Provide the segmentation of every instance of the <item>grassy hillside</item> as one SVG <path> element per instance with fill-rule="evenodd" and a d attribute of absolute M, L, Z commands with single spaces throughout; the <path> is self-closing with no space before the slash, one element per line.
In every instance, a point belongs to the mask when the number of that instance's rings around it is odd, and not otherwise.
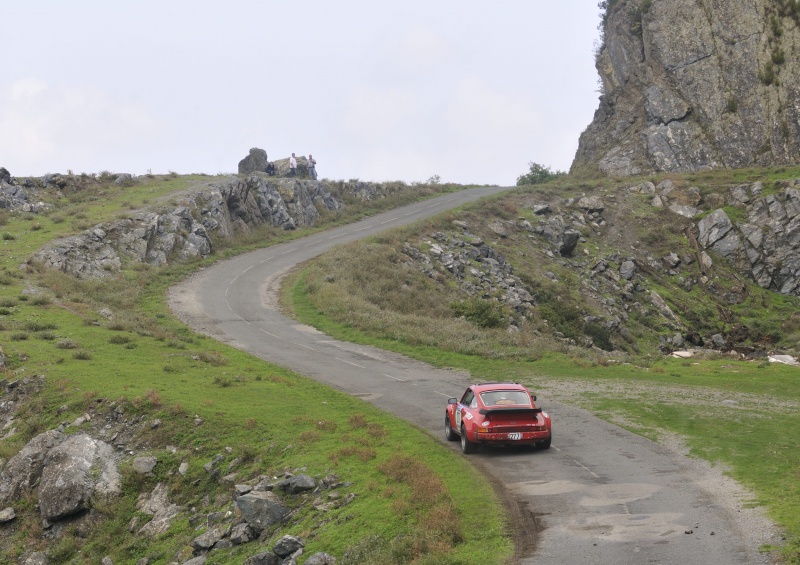
<path fill-rule="evenodd" d="M 295 274 L 283 297 L 299 318 L 337 338 L 376 345 L 432 363 L 469 370 L 476 380 L 517 379 L 547 397 L 589 408 L 604 418 L 659 441 L 680 437 L 691 453 L 722 466 L 753 493 L 753 505 L 763 505 L 788 534 L 783 554 L 788 563 L 800 563 L 800 435 L 800 368 L 767 362 L 768 352 L 800 353 L 800 300 L 764 290 L 717 256 L 707 274 L 700 272 L 696 262 L 687 261 L 672 269 L 663 268 L 659 259 L 667 255 L 692 256 L 698 254 L 686 232 L 690 219 L 650 204 L 651 197 L 626 190 L 644 181 L 661 182 L 665 177 L 613 181 L 563 177 L 546 184 L 526 187 L 414 225 L 331 251 Z M 572 256 L 560 257 L 534 227 L 546 221 L 536 216 L 541 205 L 566 209 L 583 195 L 600 195 L 607 205 L 601 215 L 579 227 L 582 239 Z M 453 253 L 485 243 L 511 268 L 505 272 L 532 293 L 536 304 L 523 313 L 509 307 L 499 287 L 472 292 L 485 280 L 484 262 L 474 261 L 459 271 L 451 262 Z M 800 169 L 726 171 L 669 177 L 677 187 L 696 187 L 709 202 L 738 184 L 762 182 L 765 191 L 777 191 L 782 179 L 800 178 Z M 676 332 L 705 338 L 689 359 L 668 358 Z M 623 260 L 634 257 L 639 269 L 630 284 L 617 275 Z M 729 346 L 710 349 L 710 335 L 725 334 Z"/>
<path fill-rule="evenodd" d="M 79 521 L 44 529 L 33 494 L 14 505 L 18 518 L 0 529 L 4 557 L 14 561 L 25 552 L 44 551 L 54 563 L 98 563 L 106 555 L 116 563 L 131 563 L 145 556 L 151 564 L 186 560 L 192 555 L 191 541 L 210 527 L 208 517 L 232 510 L 232 485 L 304 472 L 318 478 L 335 475 L 341 484 L 336 494 L 351 502 L 328 511 L 316 510 L 308 497 L 293 498 L 294 510 L 288 522 L 267 532 L 264 540 L 210 553 L 207 563 L 241 563 L 246 557 L 267 549 L 283 533 L 306 539 L 306 556 L 321 550 L 336 556 L 343 563 L 460 563 L 468 555 L 485 563 L 510 558 L 514 546 L 502 510 L 490 486 L 463 458 L 453 457 L 440 443 L 412 426 L 389 417 L 366 404 L 190 331 L 171 316 L 163 300 L 168 286 L 212 260 L 162 269 L 130 264 L 119 276 L 101 281 L 81 281 L 55 272 L 30 272 L 19 265 L 46 242 L 119 217 L 142 206 L 167 207 L 179 203 L 181 193 L 224 180 L 203 175 L 142 178 L 126 186 L 116 186 L 109 175 L 72 177 L 62 190 L 39 195 L 54 206 L 46 215 L 0 212 L 3 252 L 0 256 L 0 343 L 7 361 L 0 378 L 16 386 L 3 387 L 3 417 L 12 407 L 16 414 L 0 440 L 0 464 L 4 464 L 38 433 L 61 426 L 69 433 L 83 431 L 115 444 L 122 458 L 123 496 L 110 503 L 98 504 Z M 165 483 L 181 512 L 167 532 L 153 539 L 135 533 L 150 517 L 136 509 L 138 496 L 152 491 L 157 483 Z M 454 187 L 403 186 L 391 198 L 362 204 L 352 201 L 342 213 L 325 216 L 319 229 Z M 219 257 L 303 234 L 264 229 L 231 241 L 216 241 Z M 131 456 L 155 455 L 159 462 L 150 476 L 132 470 Z M 217 457 L 225 481 L 203 468 Z M 178 473 L 180 463 L 187 463 L 185 474 Z"/>

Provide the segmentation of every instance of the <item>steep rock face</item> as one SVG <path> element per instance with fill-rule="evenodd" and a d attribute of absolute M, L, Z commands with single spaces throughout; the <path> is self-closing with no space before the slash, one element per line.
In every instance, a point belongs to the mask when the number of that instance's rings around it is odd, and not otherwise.
<path fill-rule="evenodd" d="M 611 0 L 604 24 L 604 42 L 597 55 L 597 67 L 604 91 L 592 123 L 581 136 L 572 172 L 599 170 L 610 176 L 625 176 L 656 171 L 685 172 L 710 169 L 793 163 L 800 161 L 800 26 L 800 14 L 786 0 Z"/>

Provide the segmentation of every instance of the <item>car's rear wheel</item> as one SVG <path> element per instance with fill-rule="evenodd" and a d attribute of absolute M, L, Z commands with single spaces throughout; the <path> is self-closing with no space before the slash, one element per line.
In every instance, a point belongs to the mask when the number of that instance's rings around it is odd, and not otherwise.
<path fill-rule="evenodd" d="M 450 417 L 446 413 L 445 422 L 445 436 L 448 441 L 455 441 L 458 437 L 458 436 L 451 426 Z"/>
<path fill-rule="evenodd" d="M 469 454 L 473 453 L 477 450 L 477 446 L 478 445 L 468 440 L 464 425 L 462 424 L 460 429 L 461 431 L 461 446 L 463 454 Z"/>
<path fill-rule="evenodd" d="M 548 449 L 551 447 L 552 433 L 551 433 L 549 437 L 545 440 L 537 444 L 537 447 L 541 449 Z"/>

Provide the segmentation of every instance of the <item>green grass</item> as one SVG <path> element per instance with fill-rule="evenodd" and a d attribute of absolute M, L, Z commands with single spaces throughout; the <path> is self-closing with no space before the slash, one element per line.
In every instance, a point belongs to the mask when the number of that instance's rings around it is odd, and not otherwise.
<path fill-rule="evenodd" d="M 350 504 L 323 516 L 306 508 L 282 531 L 307 538 L 306 552 L 325 551 L 341 558 L 348 549 L 367 548 L 375 564 L 430 563 L 498 562 L 511 558 L 513 543 L 503 509 L 487 481 L 464 458 L 456 457 L 429 434 L 355 399 L 191 331 L 171 316 L 163 300 L 167 287 L 214 259 L 159 270 L 136 265 L 104 281 L 80 281 L 58 273 L 21 272 L 17 266 L 48 240 L 72 233 L 70 221 L 51 221 L 80 205 L 81 222 L 112 219 L 128 205 L 167 197 L 169 192 L 206 179 L 202 177 L 110 190 L 96 207 L 94 198 L 82 198 L 37 221 L 33 230 L 30 219 L 11 214 L 3 228 L 14 235 L 0 258 L 0 342 L 11 366 L 1 376 L 8 380 L 42 375 L 45 389 L 21 408 L 15 422 L 18 433 L 0 442 L 0 458 L 11 458 L 32 436 L 88 413 L 109 413 L 124 405 L 126 419 L 163 420 L 159 428 L 144 427 L 136 439 L 142 452 L 157 455 L 159 462 L 154 477 L 142 477 L 123 467 L 123 498 L 97 509 L 102 519 L 87 540 L 70 530 L 51 550 L 51 558 L 58 562 L 95 563 L 108 554 L 116 562 L 125 562 L 132 555 L 149 557 L 154 564 L 189 558 L 188 543 L 199 534 L 183 514 L 166 534 L 152 541 L 128 533 L 131 518 L 147 519 L 135 510 L 137 497 L 162 481 L 170 485 L 170 500 L 203 514 L 230 508 L 230 489 L 209 477 L 202 467 L 218 453 L 225 454 L 223 467 L 238 457 L 236 471 L 242 480 L 300 470 L 319 478 L 332 473 L 352 484 L 342 490 L 357 495 Z M 7 555 L 17 555 L 41 539 L 41 523 L 33 500 L 18 507 L 19 536 L 0 535 Z M 325 218 L 328 226 L 416 198 L 428 197 L 435 192 L 422 187 L 411 194 L 399 192 L 387 201 Z M 208 563 L 238 563 L 264 547 L 252 544 L 210 555 Z M 255 236 L 227 242 L 223 257 L 265 244 Z M 414 463 L 413 472 L 397 477 L 391 470 L 399 465 Z M 273 242 L 309 232 L 299 230 L 267 240 Z M 176 472 L 179 462 L 190 463 L 185 478 Z M 111 320 L 97 314 L 102 307 L 113 311 Z"/>

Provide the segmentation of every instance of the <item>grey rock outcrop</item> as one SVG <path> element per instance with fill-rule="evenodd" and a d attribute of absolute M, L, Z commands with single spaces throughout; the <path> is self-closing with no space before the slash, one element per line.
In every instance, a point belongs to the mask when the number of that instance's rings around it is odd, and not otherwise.
<path fill-rule="evenodd" d="M 284 558 L 293 554 L 298 550 L 305 547 L 305 543 L 302 539 L 295 536 L 287 535 L 283 535 L 275 544 L 272 551 L 277 555 Z"/>
<path fill-rule="evenodd" d="M 555 216 L 550 218 L 545 222 L 538 225 L 534 228 L 534 232 L 545 237 L 549 241 L 551 242 L 561 256 L 570 256 L 574 251 L 580 239 L 580 232 L 570 226 L 559 216 Z"/>
<path fill-rule="evenodd" d="M 193 219 L 187 208 L 180 207 L 165 214 L 139 214 L 130 219 L 124 219 L 94 227 L 78 235 L 54 241 L 46 245 L 29 259 L 29 263 L 49 269 L 59 270 L 80 278 L 103 278 L 120 271 L 124 259 L 159 266 L 167 264 L 169 258 L 182 259 L 207 256 L 211 251 L 211 243 L 208 233 L 203 225 Z"/>
<path fill-rule="evenodd" d="M 235 500 L 235 506 L 237 511 L 248 524 L 256 533 L 260 533 L 263 529 L 281 520 L 288 514 L 289 510 L 277 495 L 268 491 L 250 492 L 240 497 Z"/>
<path fill-rule="evenodd" d="M 66 534 L 87 538 L 121 507 L 115 505 L 122 492 L 119 465 L 129 467 L 134 474 L 147 474 L 163 465 L 167 477 L 173 477 L 179 463 L 167 455 L 136 455 L 142 447 L 140 431 L 152 428 L 153 420 L 126 407 L 123 402 L 97 399 L 79 420 L 85 420 L 84 432 L 66 435 L 61 429 L 70 429 L 67 424 L 34 437 L 8 461 L 0 458 L 0 524 L 6 535 L 38 518 L 43 530 L 28 537 L 40 547 L 51 547 Z M 204 504 L 217 507 L 199 514 L 185 499 L 182 506 L 170 501 L 170 486 L 165 482 L 158 482 L 153 489 L 139 492 L 135 511 L 128 514 L 128 531 L 135 536 L 150 538 L 170 534 L 170 527 L 178 516 L 186 518 L 196 530 L 188 544 L 193 549 L 195 562 L 202 562 L 208 553 L 252 543 L 252 554 L 263 548 L 259 542 L 274 538 L 279 540 L 272 549 L 247 562 L 280 564 L 298 561 L 306 541 L 280 532 L 291 513 L 303 507 L 326 513 L 346 505 L 356 498 L 356 493 L 340 491 L 349 486 L 333 474 L 317 479 L 307 474 L 287 471 L 278 477 L 248 474 L 241 477 L 247 484 L 238 485 L 233 497 L 219 497 L 212 503 L 207 496 Z M 0 424 L 4 421 L 6 408 L 42 389 L 44 377 L 28 377 L 10 382 L 0 378 Z M 15 563 L 47 563 L 46 554 L 24 553 Z M 226 455 L 213 456 L 214 468 L 224 467 L 223 461 L 234 454 L 234 448 L 225 447 Z M 335 563 L 333 556 L 321 553 L 310 562 Z M 175 454 L 178 448 L 167 444 L 165 453 Z M 114 448 L 97 437 L 110 437 Z M 235 456 L 226 467 L 239 467 Z M 149 561 L 144 557 L 136 563 L 146 565 Z M 323 499 L 330 503 L 324 507 L 318 503 Z M 101 562 L 112 562 L 107 554 Z M 236 490 L 247 491 L 237 496 Z M 142 481 L 143 488 L 150 481 Z"/>
<path fill-rule="evenodd" d="M 152 456 L 146 456 L 142 457 L 138 457 L 134 458 L 132 465 L 133 469 L 136 473 L 146 475 L 152 472 L 156 465 L 158 461 L 156 457 Z"/>
<path fill-rule="evenodd" d="M 285 229 L 292 229 L 313 224 L 319 216 L 319 209 L 336 210 L 342 206 L 342 202 L 331 194 L 325 185 L 317 182 L 285 179 L 269 179 L 262 175 L 253 175 L 206 190 L 187 195 L 177 207 L 162 213 L 146 212 L 138 213 L 129 218 L 96 226 L 78 235 L 55 241 L 45 246 L 31 257 L 29 263 L 47 268 L 60 270 L 81 278 L 100 278 L 112 275 L 122 268 L 123 260 L 146 263 L 155 266 L 162 266 L 172 261 L 208 256 L 212 251 L 211 233 L 225 237 L 238 233 L 245 233 L 255 226 L 267 224 Z"/>
<path fill-rule="evenodd" d="M 290 173 L 289 161 L 289 157 L 279 159 L 274 161 L 277 176 L 282 177 L 289 177 Z M 297 167 L 296 172 L 297 177 L 305 178 L 308 177 L 308 164 L 306 156 L 296 156 Z"/>
<path fill-rule="evenodd" d="M 152 520 L 146 523 L 139 531 L 140 534 L 151 536 L 156 536 L 166 532 L 172 521 L 178 514 L 180 510 L 178 506 L 169 502 L 168 497 L 168 487 L 163 483 L 158 483 L 150 494 L 141 494 L 137 502 L 137 510 L 141 512 L 152 516 Z"/>
<path fill-rule="evenodd" d="M 64 438 L 64 434 L 56 430 L 51 430 L 35 437 L 19 452 L 8 461 L 0 474 L 0 505 L 11 504 L 30 492 L 40 480 L 44 464 L 44 460 L 49 450 L 59 444 Z"/>
<path fill-rule="evenodd" d="M 291 494 L 296 494 L 307 491 L 313 490 L 317 485 L 315 480 L 310 476 L 306 474 L 301 474 L 296 476 L 293 476 L 278 483 L 278 487 L 282 490 Z"/>
<path fill-rule="evenodd" d="M 107 499 L 121 493 L 121 477 L 117 469 L 112 446 L 83 434 L 66 437 L 64 441 L 50 450 L 44 461 L 38 493 L 40 515 L 48 521 L 54 521 L 91 508 L 93 498 Z"/>
<path fill-rule="evenodd" d="M 213 252 L 212 235 L 225 238 L 238 233 L 247 233 L 257 226 L 268 225 L 290 230 L 305 226 L 313 226 L 318 220 L 322 211 L 335 211 L 344 207 L 345 198 L 367 201 L 385 197 L 404 188 L 402 183 L 372 183 L 357 181 L 331 183 L 302 179 L 269 177 L 261 172 L 242 178 L 235 178 L 206 189 L 184 195 L 176 206 L 163 212 L 137 212 L 124 219 L 96 226 L 80 234 L 51 242 L 30 257 L 28 265 L 59 270 L 81 278 L 104 278 L 119 272 L 125 262 L 138 262 L 160 267 L 172 262 L 205 257 Z"/>
<path fill-rule="evenodd" d="M 105 500 L 121 493 L 121 481 L 112 447 L 85 434 L 66 436 L 55 429 L 35 437 L 5 465 L 0 475 L 0 505 L 16 503 L 22 495 L 36 491 L 40 515 L 47 521 L 55 521 L 89 509 L 93 500 Z"/>
<path fill-rule="evenodd" d="M 45 553 L 37 551 L 35 552 L 27 552 L 20 557 L 17 561 L 18 565 L 49 565 L 50 561 L 47 557 Z"/>
<path fill-rule="evenodd" d="M 800 31 L 797 15 L 783 14 L 778 3 L 767 0 L 753 0 L 746 2 L 704 2 L 700 0 L 617 0 L 609 3 L 603 26 L 603 42 L 597 54 L 596 64 L 602 83 L 602 95 L 592 123 L 582 135 L 571 172 L 599 170 L 610 176 L 624 176 L 656 171 L 685 172 L 721 168 L 797 163 L 800 152 L 800 72 L 800 59 L 792 55 L 800 46 Z"/>
<path fill-rule="evenodd" d="M 750 202 L 745 207 L 747 214 L 746 221 L 734 223 L 722 209 L 717 209 L 697 223 L 698 241 L 702 247 L 730 260 L 740 271 L 749 275 L 762 287 L 784 294 L 800 295 L 800 178 L 789 182 L 779 193 L 760 196 L 761 188 L 757 182 L 743 193 L 740 186 L 732 189 L 733 198 L 742 202 Z"/>
<path fill-rule="evenodd" d="M 207 550 L 215 546 L 224 536 L 224 531 L 219 528 L 211 528 L 194 539 L 190 544 L 195 550 Z"/>
<path fill-rule="evenodd" d="M 634 277 L 636 270 L 636 266 L 634 261 L 630 260 L 625 260 L 627 261 L 623 261 L 620 267 L 620 276 L 625 280 L 630 280 Z"/>
<path fill-rule="evenodd" d="M 238 173 L 245 175 L 256 172 L 265 172 L 267 167 L 268 159 L 266 151 L 258 148 L 251 148 L 248 156 L 241 160 L 238 164 Z"/>
<path fill-rule="evenodd" d="M 0 524 L 12 521 L 16 518 L 16 513 L 13 507 L 8 507 L 0 510 Z"/>
<path fill-rule="evenodd" d="M 230 535 L 230 539 L 233 545 L 239 545 L 250 542 L 254 539 L 255 535 L 251 527 L 246 523 L 240 523 L 232 527 Z"/>
<path fill-rule="evenodd" d="M 124 186 L 128 186 L 133 184 L 133 176 L 129 173 L 122 173 L 118 175 L 114 181 L 114 185 Z"/>
<path fill-rule="evenodd" d="M 45 203 L 37 199 L 37 193 L 35 187 L 21 186 L 14 177 L 12 177 L 7 169 L 0 167 L 0 209 L 4 209 L 12 211 L 19 211 L 31 213 L 39 213 L 50 209 L 51 205 Z"/>

